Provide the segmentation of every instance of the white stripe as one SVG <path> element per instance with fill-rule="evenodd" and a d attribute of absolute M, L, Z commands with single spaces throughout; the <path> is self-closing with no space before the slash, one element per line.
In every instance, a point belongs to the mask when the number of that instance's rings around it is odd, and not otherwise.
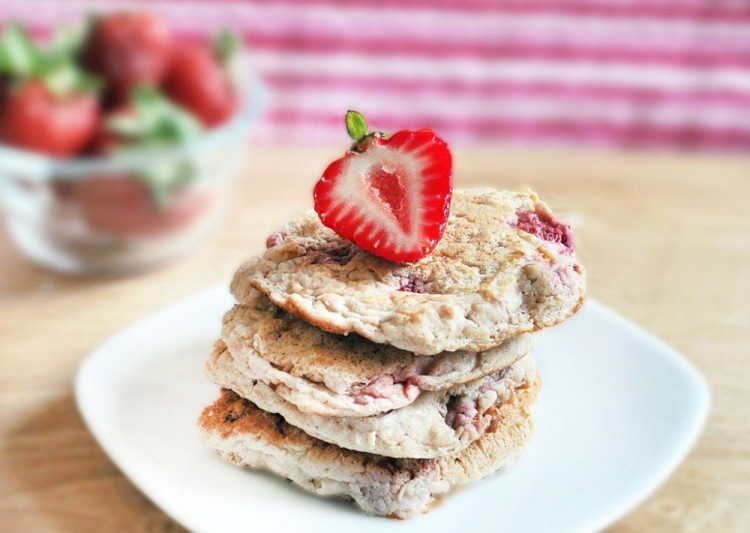
<path fill-rule="evenodd" d="M 671 89 L 692 90 L 700 88 L 750 90 L 750 69 L 722 68 L 696 70 L 687 67 L 656 65 L 635 65 L 631 63 L 607 63 L 571 60 L 531 60 L 486 62 L 475 60 L 448 58 L 436 61 L 425 58 L 402 56 L 363 58 L 356 54 L 285 54 L 256 50 L 248 59 L 262 73 L 326 74 L 345 77 L 350 75 L 367 76 L 380 75 L 408 80 L 462 80 L 468 82 L 558 82 L 647 89 Z"/>
<path fill-rule="evenodd" d="M 346 109 L 356 109 L 366 115 L 382 114 L 388 116 L 437 116 L 450 120 L 521 120 L 526 119 L 535 121 L 564 120 L 579 123 L 602 121 L 614 124 L 628 124 L 642 122 L 670 127 L 695 126 L 714 128 L 736 128 L 750 131 L 750 107 L 718 102 L 701 104 L 698 108 L 691 102 L 668 101 L 653 105 L 634 103 L 628 99 L 594 98 L 568 98 L 564 95 L 509 96 L 495 99 L 479 99 L 459 95 L 449 96 L 422 95 L 418 98 L 379 97 L 374 94 L 363 95 L 353 91 L 341 90 L 323 91 L 285 90 L 275 92 L 275 107 L 309 113 L 328 113 L 335 114 Z"/>
<path fill-rule="evenodd" d="M 334 8 L 320 7 L 291 8 L 287 6 L 253 6 L 253 15 L 264 22 L 258 26 L 258 32 L 278 34 L 294 32 L 304 35 L 328 35 L 364 38 L 412 37 L 430 41 L 462 42 L 466 41 L 513 42 L 530 40 L 534 42 L 584 42 L 590 45 L 598 42 L 600 47 L 605 44 L 636 46 L 665 46 L 671 48 L 688 44 L 720 42 L 737 48 L 750 37 L 750 25 L 742 21 L 737 22 L 684 19 L 629 17 L 606 18 L 593 16 L 535 13 L 526 14 L 512 13 L 487 14 L 483 13 L 451 13 L 449 17 L 439 11 L 415 13 L 389 9 Z"/>

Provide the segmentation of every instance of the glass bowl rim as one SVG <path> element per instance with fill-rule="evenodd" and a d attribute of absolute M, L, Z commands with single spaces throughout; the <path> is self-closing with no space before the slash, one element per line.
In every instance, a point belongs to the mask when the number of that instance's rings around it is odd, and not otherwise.
<path fill-rule="evenodd" d="M 227 123 L 204 133 L 196 139 L 182 144 L 161 148 L 122 153 L 110 156 L 89 156 L 67 159 L 54 157 L 0 143 L 0 179 L 8 179 L 8 174 L 21 173 L 24 177 L 43 181 L 47 179 L 83 179 L 89 174 L 128 171 L 168 159 L 194 155 L 218 146 L 247 132 L 252 125 L 258 120 L 267 100 L 267 91 L 259 77 L 254 74 L 245 74 L 242 85 L 242 106 Z"/>

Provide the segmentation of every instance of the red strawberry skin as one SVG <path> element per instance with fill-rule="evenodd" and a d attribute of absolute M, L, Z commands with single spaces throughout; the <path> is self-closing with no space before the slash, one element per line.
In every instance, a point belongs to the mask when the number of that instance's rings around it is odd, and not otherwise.
<path fill-rule="evenodd" d="M 22 148 L 58 157 L 69 157 L 75 155 L 88 143 L 95 133 L 99 119 L 99 109 L 95 96 L 85 93 L 76 93 L 63 98 L 57 98 L 48 91 L 43 82 L 31 80 L 15 90 L 11 90 L 0 108 L 0 141 Z"/>
<path fill-rule="evenodd" d="M 148 187 L 132 177 L 123 175 L 99 176 L 99 177 L 71 183 L 66 191 L 66 198 L 76 206 L 90 229 L 99 233 L 122 237 L 144 237 L 160 235 L 183 228 L 207 211 L 212 203 L 212 193 L 187 189 L 176 192 L 169 206 L 159 209 L 152 201 Z"/>
<path fill-rule="evenodd" d="M 104 78 L 111 96 L 118 102 L 126 99 L 131 89 L 140 84 L 159 85 L 166 72 L 172 49 L 172 38 L 170 32 L 161 20 L 154 15 L 147 12 L 123 12 L 104 16 L 96 22 L 82 50 L 82 62 L 88 69 Z"/>
<path fill-rule="evenodd" d="M 414 262 L 429 254 L 439 242 L 448 219 L 452 192 L 452 158 L 446 143 L 428 129 L 414 131 L 399 131 L 389 138 L 371 137 L 359 144 L 360 152 L 349 151 L 344 157 L 330 164 L 313 190 L 315 209 L 324 225 L 332 229 L 338 234 L 377 256 L 395 262 Z"/>
<path fill-rule="evenodd" d="M 193 113 L 207 128 L 218 126 L 230 118 L 238 106 L 237 94 L 230 80 L 217 60 L 206 47 L 195 45 L 184 45 L 174 51 L 169 66 L 164 84 L 166 92 L 178 103 Z"/>

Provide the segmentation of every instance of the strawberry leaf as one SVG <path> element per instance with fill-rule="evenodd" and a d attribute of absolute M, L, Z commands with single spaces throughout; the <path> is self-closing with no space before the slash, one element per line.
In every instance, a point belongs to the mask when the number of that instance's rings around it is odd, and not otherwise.
<path fill-rule="evenodd" d="M 30 38 L 25 28 L 18 24 L 9 24 L 0 36 L 0 73 L 8 75 L 14 80 L 22 82 L 32 78 L 41 80 L 49 91 L 57 98 L 64 98 L 74 93 L 80 92 L 95 93 L 101 89 L 101 81 L 94 77 L 85 73 L 76 65 L 74 55 L 71 50 L 65 50 L 54 38 L 51 45 L 43 48 L 38 47 Z"/>
<path fill-rule="evenodd" d="M 55 28 L 49 46 L 46 47 L 47 55 L 53 60 L 63 60 L 74 61 L 80 51 L 93 23 L 93 19 L 90 15 L 82 21 L 74 24 L 65 24 Z"/>
<path fill-rule="evenodd" d="M 127 149 L 159 146 L 183 143 L 193 139 L 200 135 L 202 128 L 200 124 L 192 115 L 163 96 L 156 88 L 143 85 L 133 90 L 130 101 L 132 112 L 125 114 L 119 114 L 109 118 L 105 122 L 105 127 L 108 131 L 128 140 Z"/>
<path fill-rule="evenodd" d="M 85 73 L 73 63 L 67 60 L 60 60 L 54 65 L 50 65 L 40 76 L 48 90 L 57 98 L 64 98 L 74 93 L 97 93 L 101 90 L 102 84 L 100 79 Z"/>
<path fill-rule="evenodd" d="M 20 24 L 12 23 L 7 26 L 0 36 L 0 72 L 7 73 L 13 78 L 24 79 L 39 74 L 43 67 L 44 61 L 40 51 L 29 37 L 25 29 Z"/>
<path fill-rule="evenodd" d="M 199 122 L 190 114 L 169 100 L 154 87 L 145 85 L 132 90 L 128 112 L 116 114 L 105 121 L 105 128 L 125 140 L 119 151 L 129 152 L 152 148 L 157 148 L 186 142 L 199 136 L 202 129 Z M 185 158 L 170 158 L 165 161 L 156 161 L 137 173 L 135 177 L 148 187 L 153 204 L 161 209 L 167 208 L 173 199 L 175 191 L 195 178 L 195 167 Z"/>
<path fill-rule="evenodd" d="M 165 209 L 169 206 L 176 191 L 184 185 L 193 180 L 194 176 L 194 168 L 187 160 L 171 160 L 165 162 L 154 164 L 136 174 L 135 177 L 148 187 L 153 204 L 160 209 Z"/>

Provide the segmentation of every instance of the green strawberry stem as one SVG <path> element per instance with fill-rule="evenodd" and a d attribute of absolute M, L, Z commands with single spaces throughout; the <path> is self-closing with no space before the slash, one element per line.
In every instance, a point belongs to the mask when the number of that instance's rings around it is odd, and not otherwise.
<path fill-rule="evenodd" d="M 346 112 L 345 121 L 348 135 L 357 143 L 363 140 L 368 134 L 368 129 L 366 121 L 362 114 L 354 110 L 350 110 Z"/>
<path fill-rule="evenodd" d="M 241 86 L 242 78 L 242 67 L 241 60 L 243 49 L 243 42 L 240 36 L 235 31 L 227 30 L 222 30 L 213 38 L 213 51 L 222 69 L 232 85 L 235 89 Z"/>
<path fill-rule="evenodd" d="M 360 113 L 353 110 L 348 110 L 345 117 L 345 122 L 348 134 L 354 141 L 353 145 L 350 148 L 351 151 L 360 152 L 367 150 L 373 139 L 387 139 L 389 135 L 379 132 L 368 132 L 368 127 L 364 116 Z"/>
<path fill-rule="evenodd" d="M 242 40 L 236 32 L 228 30 L 223 30 L 215 36 L 213 45 L 217 58 L 222 65 L 228 65 L 236 59 L 242 48 Z"/>

